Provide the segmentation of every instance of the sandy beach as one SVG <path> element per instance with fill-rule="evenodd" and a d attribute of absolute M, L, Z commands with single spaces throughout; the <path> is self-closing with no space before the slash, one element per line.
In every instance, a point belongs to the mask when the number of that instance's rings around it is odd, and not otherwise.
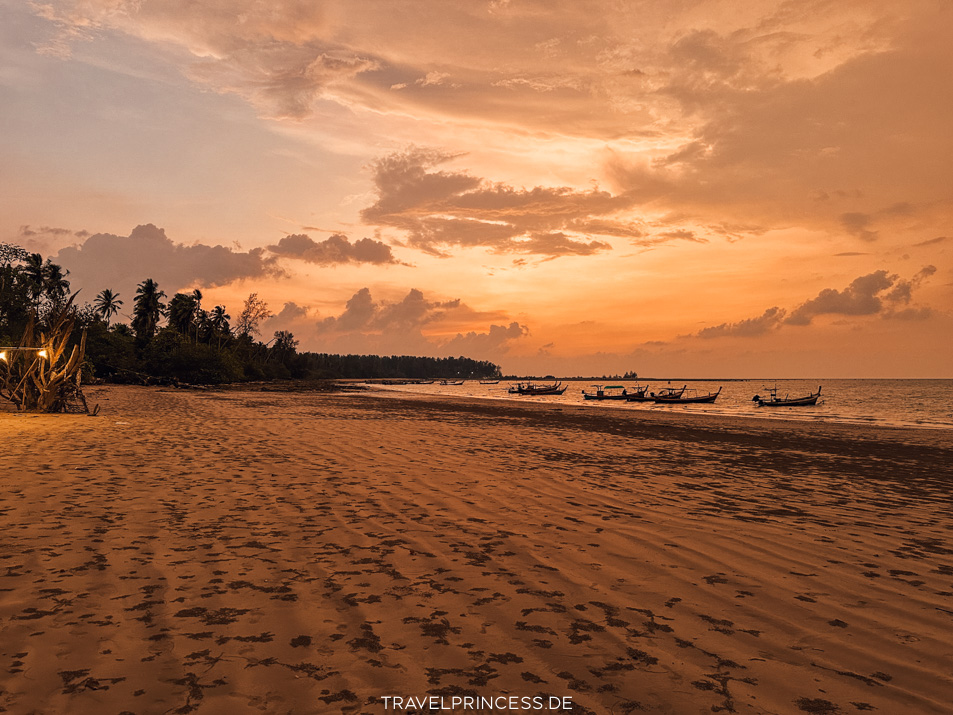
<path fill-rule="evenodd" d="M 531 705 L 559 699 L 577 713 L 953 713 L 953 432 L 870 428 L 521 404 L 370 393 L 319 394 L 100 387 L 87 391 L 100 416 L 0 414 L 0 713 L 423 713 L 471 697 L 516 697 Z"/>

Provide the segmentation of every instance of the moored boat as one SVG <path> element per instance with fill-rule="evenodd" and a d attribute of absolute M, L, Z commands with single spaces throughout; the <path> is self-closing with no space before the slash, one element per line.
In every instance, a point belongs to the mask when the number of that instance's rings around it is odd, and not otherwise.
<path fill-rule="evenodd" d="M 677 388 L 667 387 L 660 389 L 658 393 L 653 392 L 649 394 L 649 399 L 653 401 L 658 397 L 665 398 L 678 398 L 683 395 L 688 385 L 683 385 L 683 388 Z"/>
<path fill-rule="evenodd" d="M 488 385 L 497 384 L 501 381 L 498 379 L 481 379 L 478 384 L 484 385 Z"/>
<path fill-rule="evenodd" d="M 592 385 L 596 388 L 595 392 L 588 392 L 585 390 L 581 391 L 585 400 L 625 400 L 628 394 L 625 386 L 619 385 L 612 385 L 608 386 L 598 385 Z"/>
<path fill-rule="evenodd" d="M 644 386 L 636 385 L 635 389 L 629 390 L 627 388 L 625 399 L 629 402 L 644 402 L 653 401 L 654 398 L 648 394 L 648 385 Z"/>
<path fill-rule="evenodd" d="M 816 405 L 821 392 L 822 386 L 819 386 L 817 392 L 806 396 L 800 397 L 792 398 L 787 395 L 783 398 L 778 397 L 776 387 L 769 390 L 769 397 L 766 399 L 756 395 L 751 399 L 760 407 L 799 406 L 812 406 Z"/>
<path fill-rule="evenodd" d="M 660 404 L 691 404 L 714 403 L 721 391 L 721 387 L 714 393 L 710 392 L 705 395 L 698 395 L 694 389 L 689 392 L 693 393 L 685 397 L 685 386 L 676 395 L 670 394 L 658 394 L 652 393 L 655 403 Z"/>
<path fill-rule="evenodd" d="M 459 380 L 455 381 L 451 380 L 445 380 L 441 380 L 439 384 L 443 386 L 456 385 L 460 385 L 464 384 L 464 380 Z"/>
<path fill-rule="evenodd" d="M 560 395 L 564 393 L 567 388 L 560 382 L 549 384 L 542 384 L 531 382 L 521 382 L 510 387 L 508 391 L 510 394 L 529 395 Z"/>

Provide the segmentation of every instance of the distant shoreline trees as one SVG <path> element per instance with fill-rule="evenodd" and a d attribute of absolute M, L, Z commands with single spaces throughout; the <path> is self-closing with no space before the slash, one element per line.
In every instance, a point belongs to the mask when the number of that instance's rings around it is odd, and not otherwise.
<path fill-rule="evenodd" d="M 217 305 L 207 312 L 201 305 L 203 296 L 199 290 L 176 293 L 170 299 L 153 278 L 145 278 L 136 289 L 130 324 L 113 321 L 125 301 L 108 287 L 97 294 L 92 304 L 75 307 L 66 269 L 18 247 L 0 243 L 0 345 L 19 345 L 30 322 L 41 331 L 64 309 L 72 319 L 71 345 L 78 345 L 85 333 L 84 377 L 124 383 L 164 383 L 213 384 L 248 381 L 298 379 L 436 378 L 499 377 L 501 368 L 493 363 L 462 357 L 439 358 L 415 356 L 344 355 L 298 352 L 298 340 L 287 330 L 278 330 L 268 342 L 258 340 L 263 322 L 272 316 L 265 301 L 253 292 L 246 300 L 233 327 L 226 306 Z"/>

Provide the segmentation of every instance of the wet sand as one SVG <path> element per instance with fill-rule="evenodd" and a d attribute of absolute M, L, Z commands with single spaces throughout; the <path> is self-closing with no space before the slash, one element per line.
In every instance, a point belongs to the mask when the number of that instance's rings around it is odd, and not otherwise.
<path fill-rule="evenodd" d="M 0 415 L 0 713 L 386 713 L 383 696 L 471 696 L 570 697 L 576 713 L 953 713 L 953 433 L 647 413 L 379 394 L 209 393 L 115 386 L 88 391 L 103 408 L 99 417 Z"/>

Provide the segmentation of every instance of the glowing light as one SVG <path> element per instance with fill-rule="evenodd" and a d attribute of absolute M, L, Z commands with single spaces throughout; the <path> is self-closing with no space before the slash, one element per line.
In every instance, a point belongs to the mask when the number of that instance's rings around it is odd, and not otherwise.
<path fill-rule="evenodd" d="M 3 352 L 0 352 L 0 361 L 7 362 L 7 354 L 4 350 Z"/>
<path fill-rule="evenodd" d="M 42 349 L 37 352 L 38 356 L 42 358 L 46 358 L 48 354 L 46 349 Z"/>

